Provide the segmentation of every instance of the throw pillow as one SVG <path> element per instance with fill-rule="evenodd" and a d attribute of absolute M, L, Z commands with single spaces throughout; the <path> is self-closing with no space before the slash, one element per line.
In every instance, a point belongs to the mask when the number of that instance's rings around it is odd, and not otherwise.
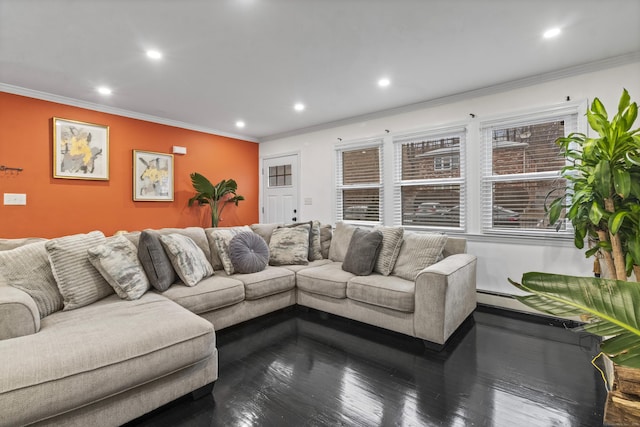
<path fill-rule="evenodd" d="M 304 224 L 293 227 L 278 228 L 273 231 L 269 246 L 270 255 L 269 262 L 270 265 L 308 265 L 309 231 L 310 227 L 309 224 Z"/>
<path fill-rule="evenodd" d="M 87 250 L 105 243 L 106 239 L 103 233 L 98 230 L 90 233 L 73 235 L 49 240 L 45 244 L 54 277 L 64 301 L 64 310 L 76 309 L 90 304 L 112 294 L 114 290 L 94 267 L 89 260 Z"/>
<path fill-rule="evenodd" d="M 184 284 L 188 286 L 194 286 L 201 280 L 214 274 L 214 271 L 204 252 L 191 238 L 181 234 L 176 233 L 167 235 L 161 235 L 160 239 L 173 266 L 176 272 Z"/>
<path fill-rule="evenodd" d="M 55 312 L 63 309 L 63 300 L 53 275 L 45 246 L 45 240 L 39 242 L 27 244 L 11 250 L 0 251 L 0 274 L 8 284 L 29 294 L 35 302 L 41 319 Z"/>
<path fill-rule="evenodd" d="M 235 273 L 248 274 L 262 271 L 267 265 L 269 261 L 269 249 L 264 239 L 254 232 L 242 232 L 233 237 L 229 244 L 229 254 Z"/>
<path fill-rule="evenodd" d="M 314 257 L 313 252 L 314 234 L 314 229 L 313 220 L 308 222 L 302 222 L 287 224 L 277 228 L 282 228 L 284 227 L 289 228 L 296 227 L 302 225 L 309 225 L 309 233 L 308 237 L 309 241 L 308 246 L 308 255 L 307 259 L 310 261 L 313 261 L 312 257 Z M 317 231 L 318 239 L 319 237 L 319 227 Z"/>
<path fill-rule="evenodd" d="M 393 270 L 393 275 L 409 280 L 414 281 L 421 270 L 435 263 L 443 249 L 448 237 L 444 234 L 428 233 L 405 233 L 402 246 Z"/>
<path fill-rule="evenodd" d="M 14 249 L 23 246 L 27 244 L 38 242 L 43 242 L 47 240 L 43 238 L 28 238 L 10 239 L 0 238 L 0 251 L 4 251 Z"/>
<path fill-rule="evenodd" d="M 144 270 L 152 286 L 160 292 L 166 291 L 178 279 L 174 268 L 161 243 L 159 233 L 152 230 L 144 230 L 140 236 L 138 246 L 138 256 L 142 264 Z"/>
<path fill-rule="evenodd" d="M 236 227 L 226 227 L 210 228 L 206 229 L 206 234 L 209 240 L 211 255 L 211 263 L 214 270 L 224 269 L 226 273 L 230 275 L 233 274 L 233 267 L 230 260 L 228 250 L 228 244 L 233 237 L 241 232 L 252 232 L 251 228 L 248 226 L 240 226 Z"/>
<path fill-rule="evenodd" d="M 310 261 L 320 260 L 323 259 L 321 243 L 321 234 L 320 221 L 314 220 L 311 227 L 310 232 L 309 262 Z"/>
<path fill-rule="evenodd" d="M 382 245 L 374 271 L 386 276 L 390 275 L 396 262 L 403 240 L 404 229 L 401 227 L 395 227 L 377 226 L 372 229 L 381 232 L 383 236 Z"/>
<path fill-rule="evenodd" d="M 330 224 L 322 224 L 320 227 L 321 252 L 323 259 L 329 259 L 329 253 L 332 237 L 332 228 Z"/>
<path fill-rule="evenodd" d="M 349 244 L 345 259 L 342 265 L 342 269 L 359 276 L 363 276 L 370 275 L 373 271 L 383 240 L 383 234 L 379 231 L 375 230 L 369 231 L 357 228 L 354 232 Z"/>
<path fill-rule="evenodd" d="M 333 261 L 343 262 L 352 236 L 356 228 L 355 226 L 342 222 L 338 222 L 332 237 L 329 252 L 329 258 Z"/>
<path fill-rule="evenodd" d="M 124 235 L 119 235 L 110 239 L 104 244 L 88 250 L 88 256 L 91 263 L 102 275 L 115 291 L 120 298 L 130 300 L 135 300 L 140 298 L 150 287 L 149 281 L 138 258 L 136 246 Z"/>

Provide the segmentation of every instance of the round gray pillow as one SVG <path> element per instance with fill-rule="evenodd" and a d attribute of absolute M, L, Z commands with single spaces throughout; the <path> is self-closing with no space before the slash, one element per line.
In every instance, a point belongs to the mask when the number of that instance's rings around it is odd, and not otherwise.
<path fill-rule="evenodd" d="M 247 274 L 261 271 L 267 266 L 269 259 L 269 249 L 264 239 L 254 232 L 241 232 L 234 236 L 229 243 L 229 257 L 236 273 Z"/>

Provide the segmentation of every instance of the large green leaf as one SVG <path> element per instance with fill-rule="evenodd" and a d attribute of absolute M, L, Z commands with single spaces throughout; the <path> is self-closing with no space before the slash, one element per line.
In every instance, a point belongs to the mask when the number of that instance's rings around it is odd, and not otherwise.
<path fill-rule="evenodd" d="M 601 195 L 604 199 L 610 197 L 611 189 L 611 175 L 610 164 L 608 160 L 601 160 L 597 165 L 594 172 L 594 179 L 597 190 Z"/>
<path fill-rule="evenodd" d="M 625 109 L 630 105 L 630 96 L 628 92 L 625 87 L 620 98 L 618 106 L 618 114 L 622 114 Z"/>
<path fill-rule="evenodd" d="M 631 182 L 630 175 L 628 170 L 617 167 L 612 170 L 613 174 L 614 182 L 614 187 L 616 192 L 621 198 L 625 198 L 629 196 L 631 186 Z"/>
<path fill-rule="evenodd" d="M 194 189 L 199 193 L 210 198 L 211 198 L 214 192 L 214 187 L 208 179 L 202 175 L 196 172 L 195 172 L 190 175 Z"/>
<path fill-rule="evenodd" d="M 596 323 L 584 325 L 581 329 L 602 335 L 615 335 L 603 342 L 602 349 L 615 363 L 640 369 L 640 310 L 635 310 L 640 304 L 640 283 L 587 277 L 581 277 L 531 272 L 523 275 L 521 285 L 509 279 L 515 287 L 534 295 L 520 296 L 515 297 L 521 302 L 533 308 L 556 316 L 585 315 L 599 319 Z"/>

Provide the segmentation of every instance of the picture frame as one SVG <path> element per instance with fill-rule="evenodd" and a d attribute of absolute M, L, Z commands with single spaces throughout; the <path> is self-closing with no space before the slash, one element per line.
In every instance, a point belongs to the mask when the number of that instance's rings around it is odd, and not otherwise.
<path fill-rule="evenodd" d="M 133 150 L 133 201 L 174 201 L 174 156 L 170 154 L 149 151 Z"/>
<path fill-rule="evenodd" d="M 98 180 L 109 180 L 109 126 L 53 117 L 53 177 L 65 179 Z"/>

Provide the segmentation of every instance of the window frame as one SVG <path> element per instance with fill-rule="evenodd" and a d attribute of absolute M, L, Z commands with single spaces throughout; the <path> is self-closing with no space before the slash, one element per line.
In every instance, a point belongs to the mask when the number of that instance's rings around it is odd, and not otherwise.
<path fill-rule="evenodd" d="M 335 145 L 334 147 L 335 193 L 335 221 L 342 221 L 347 223 L 376 226 L 384 223 L 384 137 L 375 137 L 362 140 L 351 141 Z M 343 184 L 343 168 L 342 157 L 343 153 L 358 150 L 364 150 L 367 149 L 378 149 L 378 163 L 379 183 L 357 184 Z M 378 221 L 366 220 L 344 219 L 343 210 L 344 201 L 343 194 L 343 190 L 357 190 L 360 189 L 378 189 L 379 194 L 378 209 Z"/>
<path fill-rule="evenodd" d="M 554 228 L 543 229 L 512 227 L 493 226 L 493 183 L 537 182 L 548 181 L 562 178 L 560 167 L 557 171 L 549 171 L 506 174 L 493 174 L 493 148 L 492 130 L 513 127 L 521 127 L 562 120 L 565 124 L 564 137 L 573 132 L 587 133 L 586 121 L 581 113 L 587 109 L 586 101 L 568 103 L 535 110 L 523 113 L 505 114 L 490 120 L 481 121 L 479 125 L 480 153 L 481 160 L 480 171 L 481 233 L 485 235 L 499 236 L 538 237 L 558 239 L 573 239 L 574 232 L 570 222 L 564 218 L 564 229 L 557 232 Z M 570 160 L 565 158 L 565 165 L 570 164 Z"/>
<path fill-rule="evenodd" d="M 430 231 L 438 231 L 460 233 L 465 233 L 467 229 L 466 213 L 467 179 L 466 150 L 469 129 L 467 124 L 426 129 L 422 131 L 405 134 L 397 134 L 392 137 L 392 143 L 394 148 L 393 177 L 394 208 L 393 219 L 394 225 L 399 225 L 407 229 Z M 427 225 L 403 224 L 404 212 L 403 214 L 402 191 L 403 187 L 420 186 L 439 187 L 437 186 L 459 185 L 459 227 Z M 403 168 L 402 161 L 402 145 L 413 142 L 427 142 L 439 139 L 459 138 L 458 152 L 437 157 L 448 157 L 450 160 L 448 168 L 436 168 L 436 157 L 432 160 L 435 171 L 443 172 L 459 169 L 459 177 L 445 178 L 431 178 L 403 180 L 402 175 Z"/>

